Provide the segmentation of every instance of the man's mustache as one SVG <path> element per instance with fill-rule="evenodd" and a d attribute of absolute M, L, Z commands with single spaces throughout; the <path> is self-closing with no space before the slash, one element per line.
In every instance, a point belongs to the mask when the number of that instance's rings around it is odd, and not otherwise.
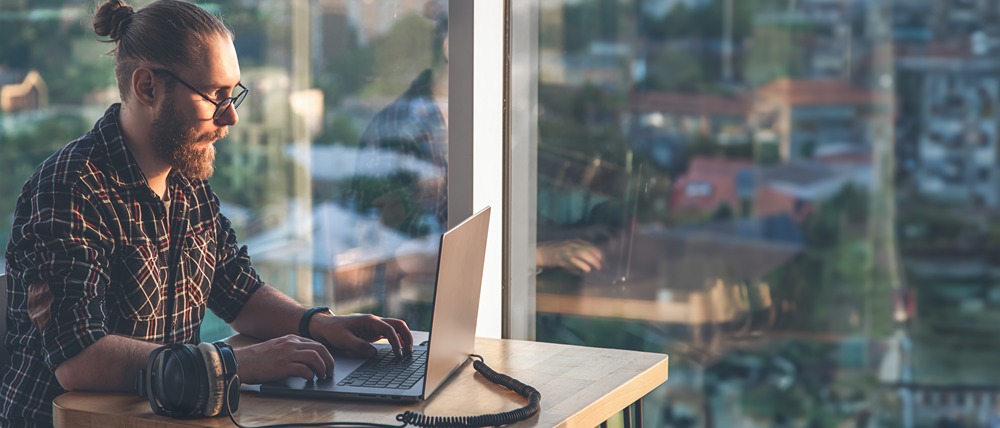
<path fill-rule="evenodd" d="M 205 134 L 200 138 L 194 140 L 189 144 L 194 144 L 198 143 L 224 139 L 228 136 L 228 129 L 220 129 L 220 130 L 206 134 Z"/>

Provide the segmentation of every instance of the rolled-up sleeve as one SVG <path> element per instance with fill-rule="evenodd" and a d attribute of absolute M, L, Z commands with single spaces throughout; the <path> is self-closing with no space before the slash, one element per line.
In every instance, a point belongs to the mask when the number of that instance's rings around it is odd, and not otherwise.
<path fill-rule="evenodd" d="M 21 196 L 31 200 L 19 202 L 19 211 L 15 218 L 9 250 L 14 269 L 22 273 L 22 284 L 46 284 L 51 295 L 50 318 L 42 328 L 41 335 L 45 364 L 52 370 L 107 334 L 104 300 L 109 281 L 107 256 L 114 244 L 103 221 L 99 206 L 94 203 L 89 196 L 78 188 L 80 184 L 49 180 L 39 183 L 34 193 Z"/>
<path fill-rule="evenodd" d="M 236 319 L 243 307 L 252 295 L 262 286 L 263 282 L 252 266 L 246 246 L 239 247 L 236 235 L 229 220 L 220 213 L 217 217 L 217 261 L 209 301 L 209 308 L 220 318 L 228 323 Z"/>

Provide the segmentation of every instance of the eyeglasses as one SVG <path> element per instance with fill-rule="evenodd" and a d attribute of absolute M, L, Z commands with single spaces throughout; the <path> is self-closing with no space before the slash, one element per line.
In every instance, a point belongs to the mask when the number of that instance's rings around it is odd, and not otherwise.
<path fill-rule="evenodd" d="M 213 120 L 216 120 L 223 115 L 227 113 L 230 107 L 234 109 L 238 108 L 248 94 L 249 90 L 241 83 L 237 83 L 237 87 L 243 90 L 234 96 L 228 97 L 220 101 L 216 101 L 180 78 L 175 74 L 165 69 L 154 69 L 153 72 L 166 74 L 179 82 L 217 107 L 213 115 Z"/>

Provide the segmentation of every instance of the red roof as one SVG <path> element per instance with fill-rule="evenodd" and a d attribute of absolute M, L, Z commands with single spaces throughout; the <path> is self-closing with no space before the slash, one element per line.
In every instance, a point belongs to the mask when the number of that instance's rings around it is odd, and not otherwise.
<path fill-rule="evenodd" d="M 815 211 L 815 203 L 808 201 L 800 201 L 794 196 L 779 190 L 771 186 L 762 186 L 757 188 L 754 197 L 754 215 L 763 217 L 783 214 L 787 214 L 800 223 L 807 219 L 811 213 Z"/>
<path fill-rule="evenodd" d="M 736 176 L 739 171 L 755 167 L 752 161 L 731 160 L 708 158 L 693 158 L 691 162 L 687 173 L 677 180 L 672 191 L 671 206 L 673 210 L 692 210 L 709 214 L 723 204 L 729 204 L 731 209 L 739 209 L 739 196 L 736 192 Z M 699 190 L 694 193 L 688 190 Z"/>
<path fill-rule="evenodd" d="M 875 92 L 858 87 L 847 81 L 836 79 L 795 80 L 787 78 L 780 78 L 758 89 L 757 94 L 759 98 L 772 99 L 792 105 L 848 105 L 873 103 L 878 101 L 878 97 Z"/>
<path fill-rule="evenodd" d="M 654 111 L 677 114 L 692 115 L 725 116 L 745 117 L 750 109 L 750 100 L 744 96 L 728 96 L 708 94 L 693 94 L 662 92 L 640 92 L 632 95 L 628 108 L 632 111 Z"/>
<path fill-rule="evenodd" d="M 971 45 L 967 39 L 952 39 L 950 40 L 937 40 L 931 41 L 925 44 L 915 45 L 910 45 L 900 44 L 897 48 L 896 56 L 905 57 L 932 58 L 947 59 L 955 59 L 974 58 L 971 48 Z"/>

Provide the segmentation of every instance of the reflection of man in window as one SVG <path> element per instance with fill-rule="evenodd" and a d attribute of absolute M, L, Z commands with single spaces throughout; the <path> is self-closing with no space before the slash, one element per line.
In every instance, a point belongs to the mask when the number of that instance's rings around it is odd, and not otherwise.
<path fill-rule="evenodd" d="M 448 17 L 447 2 L 435 0 L 425 4 L 423 11 L 425 17 L 434 21 L 432 49 L 432 66 L 419 74 L 408 90 L 374 117 L 362 136 L 362 147 L 367 149 L 360 159 L 358 171 L 375 170 L 383 173 L 375 182 L 356 183 L 354 190 L 357 204 L 364 211 L 374 209 L 379 213 L 382 223 L 411 237 L 425 236 L 434 229 L 443 228 L 447 222 L 447 191 L 446 186 L 448 139 Z M 432 171 L 419 173 L 400 170 L 385 174 L 391 168 L 398 155 L 410 157 L 432 167 Z"/>
<path fill-rule="evenodd" d="M 412 323 L 421 321 L 421 312 L 402 313 L 394 298 L 404 277 L 417 284 L 432 283 L 439 235 L 447 226 L 448 78 L 448 5 L 446 0 L 431 0 L 424 4 L 422 15 L 434 24 L 431 36 L 431 65 L 415 78 L 405 92 L 375 115 L 363 133 L 355 177 L 351 190 L 352 203 L 365 218 L 363 228 L 383 227 L 398 234 L 409 242 L 358 242 L 362 246 L 376 247 L 365 250 L 364 261 L 338 266 L 335 280 L 344 296 L 373 293 L 379 305 L 375 310 L 383 314 L 391 313 L 405 317 Z"/>

